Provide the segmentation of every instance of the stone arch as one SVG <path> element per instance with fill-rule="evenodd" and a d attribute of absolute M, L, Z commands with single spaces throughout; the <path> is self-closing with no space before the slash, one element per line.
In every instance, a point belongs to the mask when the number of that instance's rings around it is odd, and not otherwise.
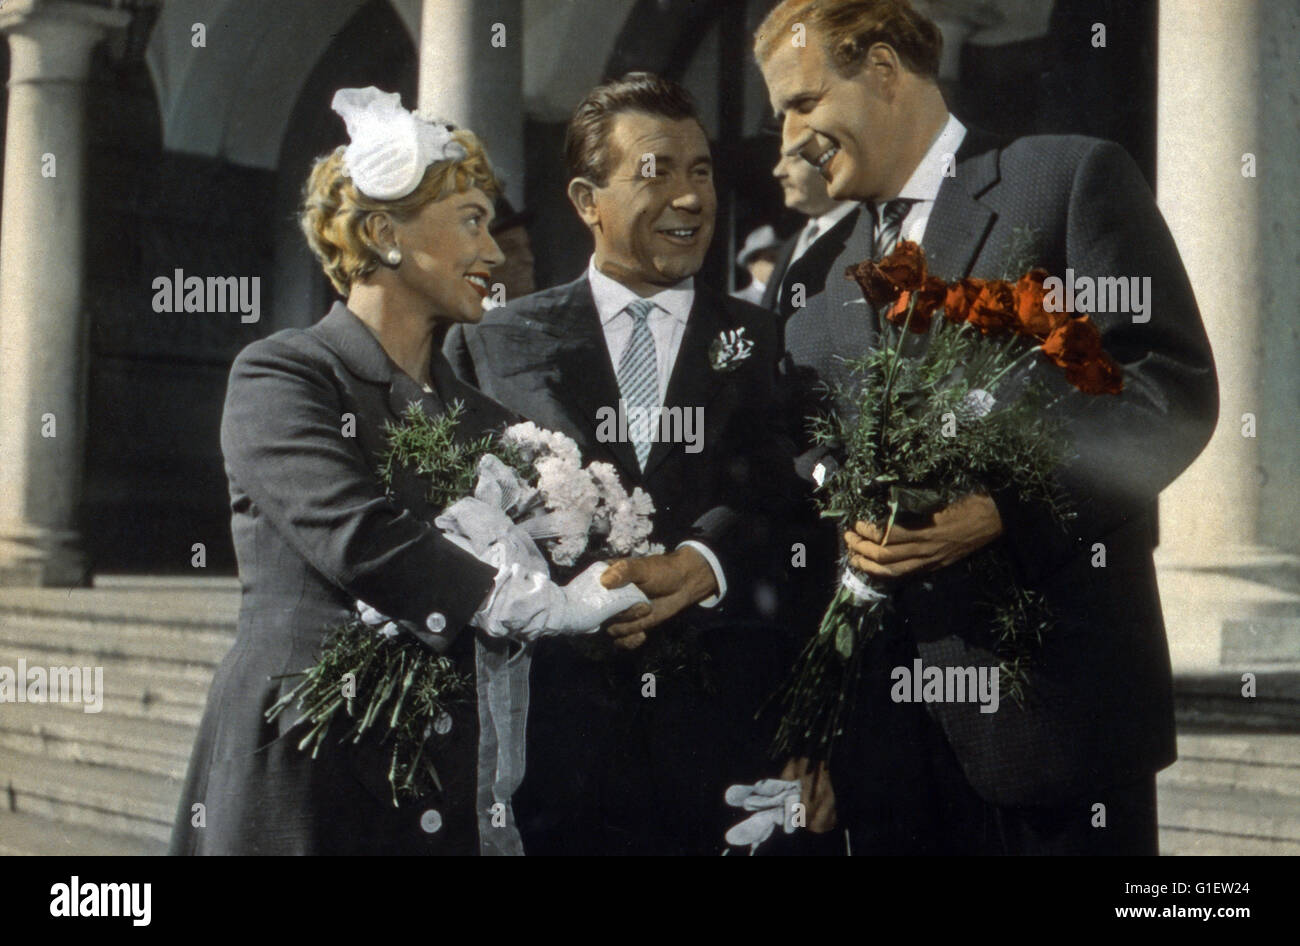
<path fill-rule="evenodd" d="M 146 60 L 158 94 L 165 149 L 219 158 L 238 165 L 271 169 L 277 166 L 282 138 L 304 84 L 335 37 L 366 4 L 366 0 L 314 0 L 301 14 L 286 16 L 284 6 L 260 0 L 170 0 L 162 8 L 146 49 Z M 418 33 L 418 0 L 395 0 L 385 5 L 412 38 Z M 198 49 L 192 45 L 194 24 L 204 25 L 206 46 Z"/>
<path fill-rule="evenodd" d="M 340 27 L 305 77 L 285 122 L 281 144 L 275 161 L 276 177 L 273 207 L 274 245 L 272 322 L 265 329 L 310 325 L 322 317 L 335 296 L 298 229 L 296 216 L 302 187 L 315 157 L 347 141 L 344 125 L 329 105 L 337 88 L 372 85 L 399 93 L 408 108 L 415 104 L 418 81 L 418 52 L 401 18 L 387 0 L 368 0 Z"/>

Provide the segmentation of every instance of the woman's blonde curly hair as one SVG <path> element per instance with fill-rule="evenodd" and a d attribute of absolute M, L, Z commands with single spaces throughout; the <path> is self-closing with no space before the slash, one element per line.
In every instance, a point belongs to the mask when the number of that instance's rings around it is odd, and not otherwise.
<path fill-rule="evenodd" d="M 343 168 L 344 145 L 316 160 L 305 186 L 300 225 L 309 245 L 336 290 L 345 298 L 354 284 L 377 269 L 381 261 L 364 237 L 363 225 L 369 214 L 383 210 L 399 220 L 410 219 L 426 204 L 477 187 L 493 200 L 500 194 L 501 187 L 480 140 L 469 130 L 456 130 L 452 137 L 465 148 L 466 157 L 460 160 L 435 162 L 428 167 L 420 183 L 410 195 L 393 200 L 375 200 L 364 195 L 356 188 Z"/>

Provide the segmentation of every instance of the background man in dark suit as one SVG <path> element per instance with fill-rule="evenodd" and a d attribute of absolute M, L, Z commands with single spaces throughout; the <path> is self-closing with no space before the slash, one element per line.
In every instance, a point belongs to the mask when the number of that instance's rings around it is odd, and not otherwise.
<path fill-rule="evenodd" d="M 673 549 L 663 555 L 616 563 L 609 571 L 614 580 L 635 582 L 651 599 L 650 614 L 620 618 L 608 629 L 624 650 L 581 651 L 565 645 L 542 647 L 535 658 L 526 781 L 515 803 L 528 853 L 717 853 L 731 818 L 722 800 L 725 786 L 760 774 L 765 743 L 751 717 L 759 702 L 778 682 L 791 656 L 768 619 L 776 613 L 773 561 L 789 561 L 779 524 L 797 487 L 789 442 L 774 404 L 778 343 L 767 312 L 693 284 L 713 234 L 716 205 L 709 145 L 686 92 L 674 83 L 638 72 L 593 90 L 578 107 L 568 129 L 569 197 L 595 240 L 595 253 L 583 277 L 492 310 L 478 327 L 451 332 L 445 348 L 464 378 L 545 427 L 565 432 L 577 441 L 586 458 L 611 461 L 629 485 L 642 485 L 656 503 L 654 539 Z M 648 406 L 672 409 L 699 428 L 671 442 L 630 426 L 626 438 L 603 422 L 621 409 Z M 728 364 L 716 345 L 726 332 L 742 332 L 753 348 Z"/>
<path fill-rule="evenodd" d="M 1061 486 L 1079 516 L 1063 531 L 1044 511 L 1001 496 L 972 495 L 937 513 L 928 528 L 896 532 L 887 546 L 875 525 L 861 522 L 846 538 L 854 566 L 894 585 L 895 619 L 868 649 L 856 716 L 830 771 L 833 797 L 823 778 L 806 775 L 806 791 L 824 821 L 835 804 L 856 852 L 1156 853 L 1155 772 L 1175 760 L 1171 675 L 1152 561 L 1155 496 L 1202 450 L 1217 417 L 1217 391 L 1212 359 L 1192 292 L 1172 240 L 1135 165 L 1117 145 L 1083 137 L 1039 137 L 999 144 L 967 129 L 948 112 L 936 82 L 940 32 L 901 0 L 788 0 L 773 11 L 756 36 L 756 51 L 774 107 L 783 118 L 783 146 L 822 169 L 831 197 L 868 202 L 820 297 L 790 318 L 786 336 L 795 387 L 815 401 L 815 383 L 842 379 L 840 355 L 860 353 L 875 343 L 875 320 L 855 286 L 838 277 L 849 264 L 887 252 L 900 237 L 919 241 L 936 276 L 1001 278 L 1007 266 L 1041 266 L 1057 276 L 1150 276 L 1147 313 L 1094 313 L 1107 350 L 1125 370 L 1125 391 L 1118 396 L 1084 398 L 1047 371 L 1040 377 L 1057 386 L 1076 455 L 1059 470 Z M 996 665 L 971 616 L 971 593 L 951 565 L 990 542 L 1004 543 L 1024 585 L 1044 593 L 1056 621 L 1031 666 L 1031 699 L 1023 708 L 1006 699 L 996 713 L 981 714 L 974 703 L 895 704 L 887 697 L 890 669 L 913 661 L 946 667 Z M 1010 259 L 1016 229 L 1029 228 L 1029 242 Z M 796 23 L 806 32 L 806 46 L 791 41 Z"/>
<path fill-rule="evenodd" d="M 830 265 L 839 254 L 856 221 L 860 206 L 856 201 L 837 201 L 828 195 L 825 181 L 818 170 L 799 155 L 782 154 L 772 173 L 782 188 L 785 205 L 809 218 L 803 227 L 783 244 L 775 267 L 761 301 L 763 307 L 780 313 L 782 326 L 796 307 L 823 290 Z M 802 291 L 795 291 L 795 285 L 802 285 Z"/>

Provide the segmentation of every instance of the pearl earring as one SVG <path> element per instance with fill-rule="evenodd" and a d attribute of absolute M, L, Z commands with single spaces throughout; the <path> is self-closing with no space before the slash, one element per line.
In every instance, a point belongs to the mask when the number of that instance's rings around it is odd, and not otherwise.
<path fill-rule="evenodd" d="M 402 255 L 399 249 L 394 247 L 388 250 L 385 257 L 387 263 L 391 266 L 398 266 L 402 260 Z"/>

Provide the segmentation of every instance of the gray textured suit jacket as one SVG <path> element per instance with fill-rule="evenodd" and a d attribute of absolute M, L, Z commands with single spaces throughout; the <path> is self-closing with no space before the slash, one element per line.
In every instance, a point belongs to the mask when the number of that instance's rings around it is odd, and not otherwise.
<path fill-rule="evenodd" d="M 434 528 L 422 481 L 402 473 L 388 496 L 376 473 L 387 421 L 396 422 L 412 400 L 436 416 L 456 399 L 466 407 L 457 435 L 472 437 L 511 421 L 508 411 L 458 380 L 439 351 L 431 364 L 436 394 L 426 394 L 390 360 L 364 324 L 340 303 L 311 329 L 283 331 L 248 346 L 233 363 L 220 436 L 230 485 L 233 536 L 243 591 L 236 643 L 214 677 L 181 800 L 172 845 L 173 853 L 244 853 L 307 854 L 476 853 L 477 708 L 472 704 L 453 713 L 453 729 L 430 746 L 444 790 L 394 808 L 387 782 L 388 754 L 375 743 L 329 743 L 316 759 L 298 750 L 295 709 L 268 724 L 262 715 L 294 681 L 274 679 L 314 664 L 327 627 L 350 615 L 355 598 L 421 626 L 432 611 L 445 615 L 449 635 L 458 635 L 492 585 L 494 570 L 448 541 Z M 473 675 L 473 634 L 457 636 L 448 654 Z M 192 825 L 195 803 L 205 805 L 205 827 Z"/>
<path fill-rule="evenodd" d="M 997 713 L 980 714 L 976 703 L 930 703 L 972 785 L 985 799 L 998 804 L 1043 804 L 1151 774 L 1175 759 L 1170 667 L 1152 561 L 1155 497 L 1203 449 L 1217 418 L 1217 386 L 1211 352 L 1187 276 L 1148 187 L 1128 155 L 1114 143 L 1081 137 L 1029 137 L 1005 145 L 971 130 L 957 154 L 956 175 L 941 186 L 922 243 L 932 273 L 949 280 L 964 276 L 1003 278 L 1010 263 L 1043 267 L 1056 276 L 1151 276 L 1150 320 L 1139 324 L 1128 313 L 1092 313 L 1107 349 L 1123 367 L 1126 387 L 1120 396 L 1087 397 L 1072 390 L 1051 366 L 1036 367 L 1039 379 L 1059 391 L 1076 455 L 1060 471 L 1061 484 L 1079 516 L 1064 530 L 1044 511 L 995 495 L 1006 533 L 1001 540 L 1026 584 L 1042 591 L 1053 608 L 1057 627 L 1046 638 L 1032 673 L 1033 700 L 1023 709 L 1005 699 Z M 876 343 L 876 318 L 844 269 L 871 255 L 873 218 L 865 212 L 831 270 L 825 291 L 787 323 L 785 370 L 792 398 L 803 415 L 825 404 L 820 382 L 836 383 L 846 375 L 840 355 L 862 353 Z M 972 666 L 997 662 L 977 643 L 969 588 L 963 588 L 956 567 L 898 583 L 898 613 L 912 632 L 925 665 Z M 1017 228 L 1029 228 L 1022 258 L 1009 260 Z M 1106 567 L 1090 565 L 1097 542 L 1106 547 Z"/>
<path fill-rule="evenodd" d="M 787 321 L 796 308 L 793 302 L 793 285 L 800 283 L 804 284 L 804 300 L 811 298 L 824 291 L 828 277 L 837 278 L 840 274 L 832 272 L 830 268 L 844 248 L 846 240 L 853 231 L 863 208 L 857 207 L 816 238 L 812 244 L 798 260 L 790 263 L 800 231 L 787 240 L 782 249 L 761 301 L 762 307 L 779 313 L 781 323 Z"/>

